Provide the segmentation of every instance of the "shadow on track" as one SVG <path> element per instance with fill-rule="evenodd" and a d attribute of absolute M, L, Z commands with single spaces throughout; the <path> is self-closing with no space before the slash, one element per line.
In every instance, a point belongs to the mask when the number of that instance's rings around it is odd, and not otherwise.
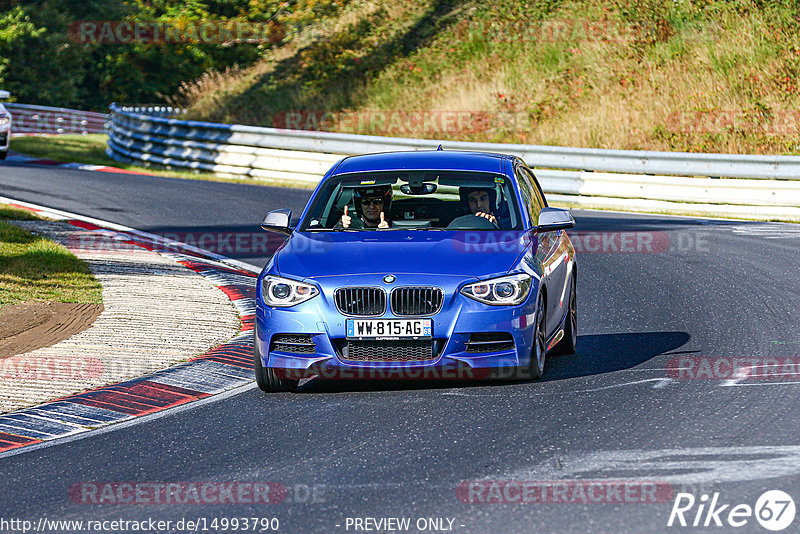
<path fill-rule="evenodd" d="M 638 333 L 604 334 L 578 336 L 577 354 L 560 356 L 548 356 L 548 362 L 543 382 L 607 373 L 635 367 L 655 357 L 678 349 L 692 337 L 687 332 L 643 332 Z M 306 382 L 298 388 L 297 393 L 331 393 L 410 390 L 445 389 L 467 387 L 489 387 L 520 383 L 524 380 L 510 378 L 508 373 L 500 379 L 486 380 L 474 380 L 454 379 L 450 380 L 378 379 L 360 380 L 315 378 Z"/>
<path fill-rule="evenodd" d="M 552 357 L 548 357 L 548 364 L 544 380 L 557 380 L 613 372 L 634 367 L 662 354 L 673 351 L 687 343 L 691 337 L 687 332 L 650 332 L 588 335 L 578 336 L 577 350 L 576 354 Z"/>

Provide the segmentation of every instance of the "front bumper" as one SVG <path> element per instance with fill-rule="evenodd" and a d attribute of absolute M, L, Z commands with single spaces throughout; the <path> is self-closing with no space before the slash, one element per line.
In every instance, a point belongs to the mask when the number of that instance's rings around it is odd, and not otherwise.
<path fill-rule="evenodd" d="M 537 287 L 535 281 L 525 302 L 517 306 L 491 306 L 480 303 L 460 294 L 460 287 L 466 282 L 462 279 L 444 280 L 438 277 L 428 282 L 443 289 L 445 294 L 443 308 L 431 317 L 433 324 L 434 358 L 426 361 L 393 362 L 387 361 L 353 361 L 343 358 L 342 345 L 346 343 L 345 324 L 347 318 L 337 310 L 333 301 L 333 289 L 319 283 L 321 294 L 304 303 L 288 308 L 273 308 L 264 306 L 259 294 L 256 311 L 255 339 L 265 367 L 289 371 L 286 375 L 297 378 L 314 376 L 352 378 L 464 378 L 486 376 L 485 371 L 493 369 L 512 369 L 529 364 L 534 335 L 534 323 Z M 514 348 L 493 352 L 467 352 L 467 344 L 471 333 L 509 333 L 514 341 Z M 277 351 L 271 351 L 273 336 L 282 334 L 309 334 L 316 347 L 314 353 L 300 354 Z M 404 284 L 399 275 L 397 285 L 422 285 L 419 278 Z M 381 318 L 400 318 L 387 311 Z M 391 341 L 387 341 L 387 351 L 391 350 Z"/>

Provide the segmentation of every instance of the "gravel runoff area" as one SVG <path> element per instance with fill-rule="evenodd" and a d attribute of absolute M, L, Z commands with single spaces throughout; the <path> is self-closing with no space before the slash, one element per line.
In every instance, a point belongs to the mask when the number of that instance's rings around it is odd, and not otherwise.
<path fill-rule="evenodd" d="M 229 340 L 239 332 L 241 325 L 238 313 L 226 294 L 201 275 L 156 252 L 62 222 L 42 221 L 10 221 L 21 227 L 64 245 L 77 256 L 87 262 L 102 288 L 104 310 L 89 328 L 51 346 L 0 360 L 0 412 L 4 413 L 90 389 L 138 377 L 191 358 Z"/>

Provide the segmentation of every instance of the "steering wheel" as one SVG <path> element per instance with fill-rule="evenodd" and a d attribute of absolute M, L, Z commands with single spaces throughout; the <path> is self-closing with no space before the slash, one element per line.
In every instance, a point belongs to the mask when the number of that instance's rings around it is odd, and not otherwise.
<path fill-rule="evenodd" d="M 485 218 L 471 214 L 458 217 L 452 221 L 447 227 L 448 230 L 499 230 L 499 226 Z"/>

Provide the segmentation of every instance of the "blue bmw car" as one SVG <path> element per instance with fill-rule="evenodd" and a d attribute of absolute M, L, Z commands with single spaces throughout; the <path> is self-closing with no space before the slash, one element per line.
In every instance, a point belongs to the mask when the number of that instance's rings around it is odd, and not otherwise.
<path fill-rule="evenodd" d="M 549 207 L 534 174 L 519 157 L 499 154 L 441 151 L 394 152 L 346 157 L 333 166 L 319 183 L 295 226 L 289 209 L 268 212 L 261 227 L 289 236 L 259 275 L 254 338 L 255 375 L 263 391 L 291 391 L 303 377 L 382 378 L 452 378 L 521 376 L 541 378 L 547 353 L 574 353 L 577 333 L 576 283 L 577 269 L 575 251 L 565 230 L 576 224 L 568 211 Z"/>

